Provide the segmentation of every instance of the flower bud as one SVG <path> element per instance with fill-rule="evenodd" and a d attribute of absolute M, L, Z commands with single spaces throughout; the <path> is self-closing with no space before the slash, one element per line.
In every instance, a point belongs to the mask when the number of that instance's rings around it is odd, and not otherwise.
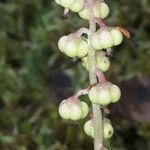
<path fill-rule="evenodd" d="M 81 37 L 77 37 L 63 36 L 63 38 L 62 36 L 58 42 L 58 47 L 60 51 L 64 53 L 68 56 L 72 58 L 77 57 L 83 57 L 87 55 L 88 51 L 88 45 L 86 39 L 84 39 Z"/>
<path fill-rule="evenodd" d="M 82 118 L 84 118 L 88 115 L 89 111 L 89 107 L 88 106 L 85 102 L 81 102 L 82 108 Z"/>
<path fill-rule="evenodd" d="M 108 139 L 112 137 L 114 131 L 112 126 L 110 120 L 106 119 L 104 119 L 103 126 L 103 137 L 106 139 Z M 84 126 L 84 130 L 87 135 L 93 138 L 94 138 L 94 129 L 93 120 L 91 119 L 87 121 Z"/>
<path fill-rule="evenodd" d="M 59 108 L 59 112 L 60 116 L 64 119 L 70 119 L 70 102 L 69 104 L 67 100 L 63 100 L 60 105 Z"/>
<path fill-rule="evenodd" d="M 114 40 L 113 44 L 116 46 L 122 43 L 123 39 L 122 33 L 117 29 L 113 29 L 110 31 L 113 38 L 113 42 Z"/>
<path fill-rule="evenodd" d="M 64 53 L 68 56 L 72 58 L 78 56 L 78 44 L 80 43 L 79 39 L 71 39 L 73 40 L 68 40 L 68 42 L 66 44 Z"/>
<path fill-rule="evenodd" d="M 109 83 L 106 84 L 106 82 L 104 86 L 103 84 L 102 86 L 99 84 L 98 84 L 90 89 L 89 92 L 89 98 L 91 102 L 96 104 L 105 105 L 103 106 L 110 104 L 111 102 L 111 97 L 109 91 Z"/>
<path fill-rule="evenodd" d="M 114 132 L 114 130 L 112 126 L 110 121 L 104 121 L 103 130 L 103 135 L 105 139 L 107 139 L 111 138 Z"/>
<path fill-rule="evenodd" d="M 74 12 L 79 12 L 83 9 L 84 5 L 84 0 L 75 0 L 73 4 L 70 6 L 70 10 Z"/>
<path fill-rule="evenodd" d="M 102 48 L 104 49 L 111 48 L 113 45 L 113 39 L 109 31 L 107 30 L 99 30 L 98 35 L 99 33 L 99 39 L 101 42 L 100 43 Z"/>
<path fill-rule="evenodd" d="M 109 58 L 103 55 L 104 56 L 101 56 L 97 57 L 96 62 L 96 67 L 102 71 L 103 72 L 109 71 L 108 70 L 110 67 L 110 62 Z"/>
<path fill-rule="evenodd" d="M 94 48 L 98 50 L 100 49 L 104 49 L 111 48 L 113 45 L 113 40 L 112 36 L 108 30 L 101 29 L 100 31 L 100 28 L 97 32 L 92 35 L 92 39 L 91 43 L 93 47 Z"/>
<path fill-rule="evenodd" d="M 110 62 L 109 58 L 104 55 L 103 52 L 101 53 L 99 53 L 99 56 L 97 53 L 96 58 L 96 68 L 101 70 L 103 72 L 109 71 L 108 70 L 110 67 Z M 89 58 L 86 57 L 82 58 L 82 65 L 88 70 L 89 70 L 89 66 L 88 59 Z"/>
<path fill-rule="evenodd" d="M 110 88 L 111 102 L 114 103 L 118 102 L 121 96 L 121 92 L 118 86 L 112 84 L 110 87 Z"/>
<path fill-rule="evenodd" d="M 87 55 L 88 53 L 88 45 L 86 41 L 82 40 L 80 40 L 78 47 L 78 57 L 83 57 Z"/>
<path fill-rule="evenodd" d="M 60 5 L 65 8 L 70 8 L 71 6 L 74 2 L 74 0 L 55 0 L 55 2 L 59 5 Z"/>
<path fill-rule="evenodd" d="M 84 126 L 84 130 L 87 135 L 94 138 L 94 129 L 92 120 L 88 120 L 85 124 Z"/>
<path fill-rule="evenodd" d="M 107 4 L 105 3 L 101 3 L 100 8 L 101 12 L 101 16 L 99 16 L 103 19 L 106 18 L 109 14 L 110 10 Z"/>
<path fill-rule="evenodd" d="M 98 31 L 92 34 L 91 42 L 92 46 L 94 49 L 99 50 L 103 49 L 101 43 L 100 39 L 99 38 L 99 32 Z"/>
<path fill-rule="evenodd" d="M 81 11 L 80 10 L 79 15 L 81 18 L 89 20 L 90 18 L 90 10 L 86 7 Z"/>
<path fill-rule="evenodd" d="M 64 119 L 69 119 L 75 121 L 86 117 L 89 111 L 88 105 L 84 102 L 81 102 L 78 98 L 77 100 L 67 99 L 68 100 L 63 100 L 60 105 L 59 108 L 59 112 L 60 116 Z"/>
<path fill-rule="evenodd" d="M 83 9 L 84 5 L 84 0 L 55 0 L 55 2 L 59 5 L 60 5 L 65 8 L 69 9 L 74 12 L 79 12 Z"/>
<path fill-rule="evenodd" d="M 82 109 L 77 103 L 75 103 L 71 105 L 70 112 L 70 119 L 74 121 L 81 119 L 83 115 L 82 112 L 83 114 Z"/>
<path fill-rule="evenodd" d="M 92 38 L 91 43 L 93 48 L 97 50 L 106 49 L 110 48 L 114 46 L 116 46 L 120 44 L 121 44 L 121 43 L 123 39 L 122 33 L 117 29 L 109 29 L 111 30 L 105 29 L 100 29 L 98 30 L 94 33 L 93 34 L 91 40 Z"/>
<path fill-rule="evenodd" d="M 102 2 L 98 1 L 96 1 L 95 3 L 94 1 L 93 8 L 94 17 L 99 17 L 103 19 L 107 17 L 109 13 L 110 10 L 109 9 L 108 5 Z M 79 16 L 84 19 L 89 20 L 91 15 L 90 10 L 88 5 L 86 6 L 85 6 L 83 10 L 79 12 Z"/>
<path fill-rule="evenodd" d="M 64 36 L 60 38 L 58 42 L 58 47 L 61 52 L 64 52 L 65 51 L 65 47 L 67 43 L 68 37 L 69 36 Z"/>

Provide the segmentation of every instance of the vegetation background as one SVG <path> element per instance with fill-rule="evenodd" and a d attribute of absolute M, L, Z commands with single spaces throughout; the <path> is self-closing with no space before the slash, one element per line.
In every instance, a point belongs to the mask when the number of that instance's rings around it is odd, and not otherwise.
<path fill-rule="evenodd" d="M 60 118 L 58 114 L 58 105 L 62 99 L 66 98 L 79 89 L 88 86 L 88 74 L 81 64 L 70 59 L 58 51 L 57 44 L 58 39 L 63 35 L 74 31 L 83 26 L 88 26 L 87 22 L 79 18 L 77 14 L 70 13 L 68 20 L 62 20 L 61 16 L 63 9 L 55 4 L 54 0 L 0 0 L 0 150 L 84 150 L 93 150 L 92 139 L 84 134 L 83 129 L 83 125 L 86 119 L 82 121 L 76 122 L 65 121 Z M 150 150 L 150 79 L 149 81 L 150 73 L 150 0 L 144 0 L 138 1 L 136 0 L 106 0 L 111 9 L 111 14 L 106 20 L 107 24 L 111 26 L 124 26 L 131 32 L 131 40 L 125 40 L 121 46 L 114 48 L 114 55 L 111 60 L 112 64 L 110 71 L 107 73 L 107 77 L 114 83 L 118 83 L 123 91 L 123 96 L 119 105 L 111 106 L 112 111 L 111 116 L 115 130 L 113 138 L 105 143 L 110 150 Z M 87 100 L 85 97 L 83 100 Z"/>

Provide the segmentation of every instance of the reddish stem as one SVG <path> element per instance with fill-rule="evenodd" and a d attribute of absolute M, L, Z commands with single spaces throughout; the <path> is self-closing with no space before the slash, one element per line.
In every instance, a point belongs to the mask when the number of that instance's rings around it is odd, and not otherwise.
<path fill-rule="evenodd" d="M 83 89 L 78 91 L 73 97 L 77 99 L 78 99 L 79 96 L 88 94 L 89 89 L 87 88 L 88 89 Z"/>
<path fill-rule="evenodd" d="M 95 74 L 96 74 L 98 78 L 98 82 L 100 83 L 104 83 L 107 82 L 107 81 L 103 73 L 101 73 L 103 72 L 98 69 L 95 69 Z"/>
<path fill-rule="evenodd" d="M 94 16 L 93 21 L 95 22 L 100 26 L 98 27 L 103 28 L 107 27 L 103 20 L 101 18 L 95 17 Z"/>
<path fill-rule="evenodd" d="M 89 30 L 86 28 L 82 28 L 78 29 L 75 33 L 75 36 L 79 37 L 84 33 L 86 33 L 88 35 L 89 34 Z"/>

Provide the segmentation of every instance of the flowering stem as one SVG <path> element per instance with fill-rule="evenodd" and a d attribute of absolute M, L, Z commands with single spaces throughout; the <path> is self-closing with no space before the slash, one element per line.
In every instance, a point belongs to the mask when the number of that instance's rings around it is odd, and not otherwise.
<path fill-rule="evenodd" d="M 96 24 L 93 20 L 93 15 L 94 17 L 93 13 L 92 0 L 88 0 L 90 10 L 91 18 L 90 16 L 89 27 L 89 38 L 88 36 L 89 44 L 88 58 L 89 66 L 89 73 L 90 83 L 91 85 L 97 83 L 97 78 L 95 72 L 95 50 L 92 48 L 91 43 L 91 38 L 92 32 L 93 34 L 96 30 Z M 101 134 L 103 133 L 102 130 L 103 130 L 102 125 L 102 113 L 100 109 L 100 105 L 98 105 L 92 104 L 93 114 L 94 130 L 95 135 L 94 136 L 94 150 L 100 150 L 102 146 L 103 135 Z"/>

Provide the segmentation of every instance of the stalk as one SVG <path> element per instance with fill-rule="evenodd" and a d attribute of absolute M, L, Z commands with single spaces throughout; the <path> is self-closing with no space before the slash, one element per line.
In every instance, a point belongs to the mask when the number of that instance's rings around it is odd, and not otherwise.
<path fill-rule="evenodd" d="M 91 38 L 92 32 L 93 34 L 96 30 L 96 24 L 94 20 L 93 22 L 93 15 L 94 17 L 93 13 L 92 0 L 89 0 L 89 5 L 91 13 L 91 15 L 89 23 L 89 38 L 88 36 L 89 44 L 88 58 L 89 66 L 89 75 L 90 83 L 91 85 L 97 83 L 97 78 L 95 72 L 95 57 L 96 53 L 95 49 L 92 48 L 91 43 Z M 103 131 L 102 120 L 103 122 L 102 113 L 100 109 L 100 105 L 98 105 L 92 104 L 93 115 L 94 131 L 95 135 L 94 136 L 94 150 L 100 150 L 102 146 L 103 138 L 103 134 L 102 136 Z"/>

